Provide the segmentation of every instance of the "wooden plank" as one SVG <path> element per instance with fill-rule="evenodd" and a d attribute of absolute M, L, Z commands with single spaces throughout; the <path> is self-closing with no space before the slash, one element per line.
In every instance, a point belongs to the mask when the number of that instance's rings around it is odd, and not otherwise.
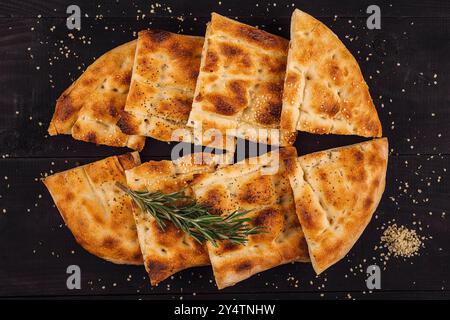
<path fill-rule="evenodd" d="M 374 3 L 370 0 L 355 1 L 349 0 L 342 0 L 338 2 L 332 0 L 312 1 L 300 1 L 280 0 L 274 1 L 246 0 L 244 5 L 241 0 L 210 1 L 166 0 L 158 5 L 144 0 L 135 0 L 131 2 L 122 0 L 110 1 L 97 1 L 81 0 L 75 3 L 81 7 L 83 13 L 92 16 L 100 14 L 106 17 L 134 17 L 144 14 L 159 17 L 175 17 L 181 15 L 193 15 L 197 17 L 208 17 L 211 11 L 215 11 L 239 17 L 247 17 L 252 16 L 263 17 L 269 15 L 275 17 L 286 17 L 290 16 L 293 5 L 318 17 L 333 17 L 334 15 L 350 17 L 367 17 L 366 8 Z M 398 1 L 378 1 L 374 4 L 380 6 L 382 14 L 387 17 L 431 17 L 450 17 L 450 5 L 446 0 L 420 1 L 396 0 Z M 25 1 L 3 0 L 0 6 L 0 17 L 34 17 L 40 14 L 45 17 L 66 17 L 66 8 L 74 2 L 67 0 L 50 0 L 43 2 L 37 0 Z"/>
<path fill-rule="evenodd" d="M 0 297 L 82 297 L 144 299 L 167 298 L 235 298 L 239 299 L 306 298 L 372 298 L 449 298 L 448 290 L 450 261 L 447 246 L 450 239 L 448 215 L 450 189 L 448 169 L 450 153 L 450 110 L 449 73 L 450 4 L 445 0 L 384 2 L 380 4 L 382 16 L 382 30 L 367 30 L 365 9 L 372 1 L 316 1 L 295 2 L 298 7 L 320 18 L 336 32 L 357 58 L 368 83 L 392 149 L 386 191 L 375 218 L 348 257 L 317 279 L 310 266 L 305 264 L 287 265 L 263 273 L 234 287 L 218 292 L 214 285 L 211 271 L 207 267 L 184 271 L 156 288 L 150 288 L 143 268 L 112 265 L 90 255 L 77 245 L 63 224 L 46 190 L 38 180 L 44 173 L 59 171 L 115 154 L 125 153 L 126 149 L 106 147 L 75 141 L 68 136 L 48 137 L 46 131 L 56 98 L 93 60 L 107 50 L 133 38 L 134 32 L 148 27 L 202 35 L 211 11 L 219 12 L 285 37 L 289 37 L 289 17 L 292 10 L 291 2 L 231 1 L 167 1 L 152 14 L 149 1 L 132 1 L 77 2 L 88 17 L 83 18 L 81 31 L 69 31 L 65 28 L 67 0 L 31 1 L 2 0 L 0 4 L 0 103 L 3 107 L 0 116 L 0 247 Z M 404 261 L 396 259 L 389 261 L 382 273 L 382 289 L 369 295 L 365 283 L 365 268 L 372 263 L 381 264 L 379 253 L 372 250 L 378 244 L 383 225 L 392 219 L 418 230 L 419 234 L 433 238 L 426 241 L 421 256 Z M 296 143 L 299 153 L 303 154 L 365 140 L 357 137 L 321 136 L 300 133 Z M 144 161 L 151 159 L 169 159 L 172 145 L 147 138 L 147 146 L 141 154 Z M 77 263 L 82 269 L 82 291 L 68 291 L 65 285 L 66 267 Z"/>
<path fill-rule="evenodd" d="M 354 292 L 360 295 L 368 291 L 365 282 L 367 265 L 378 264 L 383 268 L 379 252 L 373 249 L 379 243 L 383 224 L 393 219 L 407 227 L 417 229 L 419 234 L 433 239 L 425 240 L 425 248 L 421 250 L 421 255 L 404 261 L 397 259 L 390 260 L 382 272 L 382 292 L 403 291 L 419 292 L 428 291 L 448 293 L 450 260 L 447 248 L 450 238 L 450 227 L 447 216 L 442 213 L 447 211 L 450 197 L 450 156 L 391 156 L 389 160 L 388 183 L 386 191 L 374 218 L 360 240 L 345 259 L 317 278 L 309 264 L 293 264 L 282 266 L 260 274 L 231 288 L 219 292 L 215 287 L 211 270 L 207 267 L 188 270 L 180 273 L 157 287 L 150 287 L 143 267 L 118 266 L 101 260 L 87 253 L 77 244 L 63 223 L 47 191 L 38 179 L 46 173 L 55 172 L 92 161 L 87 159 L 0 159 L 0 196 L 0 296 L 75 295 L 165 295 L 193 294 L 214 295 L 221 293 L 240 295 L 250 294 L 287 293 L 315 296 L 321 293 L 343 293 Z M 73 264 L 79 265 L 82 271 L 82 290 L 69 291 L 66 287 L 66 267 Z"/>
<path fill-rule="evenodd" d="M 239 302 L 246 301 L 251 301 L 259 303 L 272 300 L 276 300 L 281 310 L 286 310 L 283 306 L 292 302 L 296 303 L 300 300 L 308 300 L 308 303 L 320 303 L 320 300 L 402 300 L 448 300 L 450 296 L 449 291 L 394 291 L 350 292 L 331 292 L 286 292 L 264 293 L 224 293 L 212 295 L 210 294 L 151 294 L 153 295 L 137 294 L 123 295 L 119 294 L 85 295 L 62 295 L 16 296 L 2 297 L 2 300 L 32 300 L 36 299 L 43 300 L 123 300 L 144 300 L 155 303 L 164 310 L 164 303 L 171 303 L 170 300 L 183 301 L 194 301 L 198 300 L 202 301 L 206 300 L 219 302 L 226 301 L 235 300 Z"/>
<path fill-rule="evenodd" d="M 2 70 L 0 85 L 3 94 L 0 99 L 5 108 L 0 118 L 0 154 L 15 157 L 62 157 L 83 156 L 90 157 L 94 154 L 101 156 L 116 153 L 120 150 L 74 141 L 69 137 L 46 137 L 46 131 L 56 98 L 81 72 L 93 59 L 109 49 L 133 38 L 133 32 L 149 26 L 176 31 L 182 31 L 197 34 L 203 34 L 206 19 L 188 19 L 175 25 L 172 20 L 163 18 L 140 21 L 114 18 L 99 20 L 87 19 L 81 32 L 75 32 L 75 39 L 69 39 L 64 18 L 40 19 L 39 25 L 32 19 L 0 19 L 0 51 L 5 58 L 0 63 Z M 349 24 L 346 19 L 324 19 L 336 31 L 359 60 L 384 127 L 384 134 L 390 138 L 392 148 L 397 154 L 436 153 L 450 154 L 450 130 L 448 125 L 450 117 L 450 93 L 446 88 L 450 72 L 449 64 L 442 64 L 450 54 L 450 47 L 444 45 L 450 36 L 450 18 L 432 18 L 428 19 L 385 19 L 381 30 L 371 31 L 364 28 L 364 19 L 355 19 Z M 287 37 L 289 20 L 285 19 L 247 18 L 248 23 L 264 26 L 270 31 Z M 345 137 L 319 137 L 301 133 L 297 145 L 301 147 L 324 140 L 335 146 L 350 140 Z M 166 144 L 147 139 L 146 155 L 166 156 L 171 147 Z M 83 44 L 82 36 L 92 44 Z"/>

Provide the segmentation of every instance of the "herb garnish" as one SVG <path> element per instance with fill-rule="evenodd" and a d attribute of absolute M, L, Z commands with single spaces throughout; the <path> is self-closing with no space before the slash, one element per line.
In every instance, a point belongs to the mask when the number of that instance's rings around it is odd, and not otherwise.
<path fill-rule="evenodd" d="M 177 227 L 200 243 L 202 243 L 206 240 L 217 246 L 217 241 L 226 240 L 238 244 L 246 244 L 249 235 L 258 234 L 262 232 L 262 227 L 252 227 L 249 223 L 253 220 L 244 216 L 251 211 L 236 211 L 226 216 L 211 214 L 212 206 L 198 201 L 194 198 L 186 195 L 181 191 L 166 194 L 161 192 L 133 191 L 121 184 L 117 183 L 118 187 L 129 195 L 138 205 L 143 211 L 152 215 L 162 230 L 166 228 L 167 221 L 171 222 Z"/>

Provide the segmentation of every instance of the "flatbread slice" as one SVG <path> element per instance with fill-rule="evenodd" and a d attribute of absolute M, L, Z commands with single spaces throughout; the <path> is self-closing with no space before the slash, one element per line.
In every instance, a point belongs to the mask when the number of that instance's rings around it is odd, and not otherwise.
<path fill-rule="evenodd" d="M 287 161 L 288 175 L 294 195 L 297 214 L 305 234 L 313 267 L 317 274 L 319 274 L 344 257 L 354 245 L 366 227 L 378 205 L 384 191 L 387 166 L 388 150 L 388 139 L 382 138 L 341 148 L 318 152 Z"/>
<path fill-rule="evenodd" d="M 125 106 L 125 110 L 122 114 L 119 125 L 123 132 L 133 135 L 147 136 L 164 141 L 173 141 L 194 142 L 193 130 L 186 125 L 192 105 L 195 85 L 197 79 L 204 38 L 195 36 L 182 35 L 159 30 L 146 30 L 139 33 L 130 89 Z M 201 144 L 223 149 L 234 150 L 234 139 L 229 139 L 229 145 L 223 145 L 227 142 L 222 139 L 204 139 Z"/>
<path fill-rule="evenodd" d="M 192 185 L 193 192 L 197 198 L 210 204 L 216 213 L 226 215 L 235 211 L 252 210 L 247 216 L 253 219 L 253 225 L 265 227 L 265 233 L 249 236 L 247 245 L 235 245 L 227 241 L 218 242 L 218 248 L 207 242 L 207 247 L 218 288 L 222 289 L 248 278 L 257 273 L 287 263 L 297 261 L 309 261 L 306 242 L 296 214 L 292 193 L 282 159 L 293 158 L 297 156 L 295 148 L 290 147 L 275 151 L 256 158 L 250 158 L 231 166 L 224 167 L 212 173 L 207 173 L 197 176 Z"/>
<path fill-rule="evenodd" d="M 382 128 L 367 86 L 357 62 L 350 52 L 334 33 L 322 23 L 306 13 L 296 9 L 292 15 L 291 26 L 291 38 L 283 96 L 283 107 L 281 119 L 282 139 L 282 145 L 288 145 L 294 140 L 296 130 L 304 131 L 317 134 L 329 134 L 358 135 L 366 137 L 382 137 Z"/>
<path fill-rule="evenodd" d="M 155 285 L 179 271 L 192 267 L 209 265 L 209 258 L 204 246 L 169 223 L 163 232 L 158 225 L 155 219 L 149 214 L 141 210 L 138 206 L 134 205 L 133 210 L 145 266 L 151 280 L 151 284 Z M 169 193 L 184 190 L 186 195 L 192 195 L 190 183 L 196 174 L 214 171 L 217 164 L 216 158 L 205 153 L 199 153 L 185 156 L 173 162 L 169 160 L 159 161 L 150 161 L 130 170 L 126 171 L 127 183 L 132 190 L 153 192 L 158 191 Z"/>
<path fill-rule="evenodd" d="M 136 46 L 136 41 L 132 41 L 111 50 L 100 57 L 58 98 L 54 114 L 48 129 L 49 135 L 66 134 L 71 134 L 74 139 L 117 147 L 128 147 L 135 150 L 142 150 L 145 142 L 145 137 L 124 134 L 117 125 L 120 114 L 124 107 L 129 88 Z"/>
<path fill-rule="evenodd" d="M 114 263 L 141 265 L 143 262 L 132 212 L 132 201 L 125 193 L 116 186 L 116 182 L 126 183 L 124 171 L 140 164 L 139 154 L 134 152 L 118 156 L 114 156 L 49 176 L 43 180 L 68 228 L 70 229 L 76 240 L 80 245 L 92 254 Z"/>
<path fill-rule="evenodd" d="M 213 13 L 211 20 L 207 28 L 205 42 L 203 49 L 199 76 L 197 81 L 192 109 L 189 118 L 188 125 L 195 128 L 200 126 L 204 129 L 214 128 L 225 134 L 257 142 L 269 144 L 279 144 L 279 132 L 282 101 L 282 93 L 288 49 L 288 40 L 279 37 L 250 26 Z"/>

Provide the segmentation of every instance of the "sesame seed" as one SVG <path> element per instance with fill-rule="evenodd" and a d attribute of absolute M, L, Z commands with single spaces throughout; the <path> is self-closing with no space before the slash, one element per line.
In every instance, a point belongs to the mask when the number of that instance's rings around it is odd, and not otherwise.
<path fill-rule="evenodd" d="M 409 229 L 403 226 L 398 226 L 394 223 L 386 228 L 381 238 L 381 242 L 384 248 L 388 249 L 388 256 L 401 257 L 407 258 L 412 257 L 418 255 L 420 249 L 423 245 L 422 238 L 417 234 L 415 230 Z"/>

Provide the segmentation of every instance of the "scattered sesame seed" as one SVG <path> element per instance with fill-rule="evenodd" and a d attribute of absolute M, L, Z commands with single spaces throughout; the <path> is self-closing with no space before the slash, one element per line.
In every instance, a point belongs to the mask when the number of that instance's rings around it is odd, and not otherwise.
<path fill-rule="evenodd" d="M 407 258 L 419 255 L 420 248 L 424 246 L 421 237 L 417 234 L 415 230 L 409 229 L 404 226 L 399 226 L 395 223 L 390 225 L 385 229 L 381 238 L 381 245 L 388 250 L 387 256 L 400 257 Z"/>

